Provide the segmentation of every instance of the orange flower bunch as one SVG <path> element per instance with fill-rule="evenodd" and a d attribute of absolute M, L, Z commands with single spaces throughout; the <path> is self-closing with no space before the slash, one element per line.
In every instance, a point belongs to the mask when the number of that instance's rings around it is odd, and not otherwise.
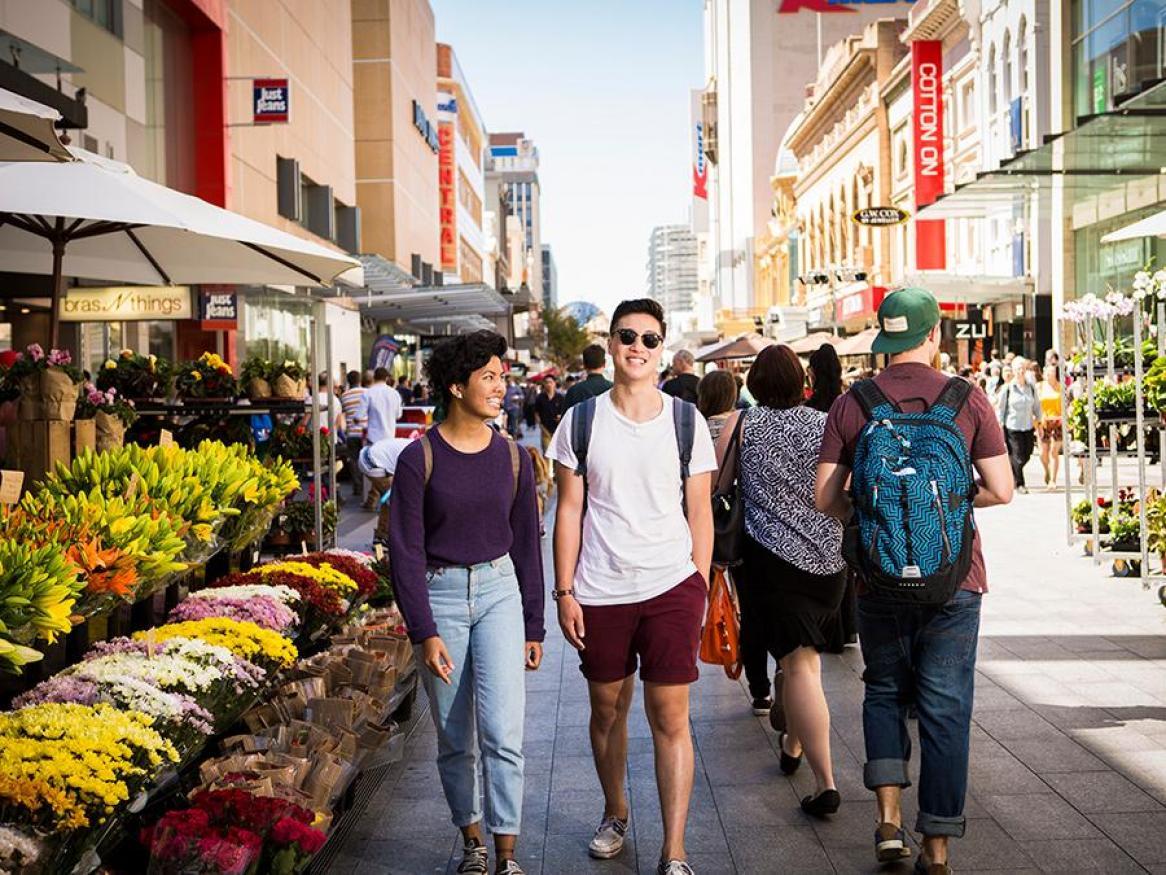
<path fill-rule="evenodd" d="M 102 549 L 100 540 L 94 535 L 87 539 L 74 542 L 66 552 L 67 557 L 72 561 L 86 581 L 86 592 L 94 595 L 109 594 L 122 598 L 132 595 L 139 581 L 136 564 L 133 558 L 116 547 Z"/>

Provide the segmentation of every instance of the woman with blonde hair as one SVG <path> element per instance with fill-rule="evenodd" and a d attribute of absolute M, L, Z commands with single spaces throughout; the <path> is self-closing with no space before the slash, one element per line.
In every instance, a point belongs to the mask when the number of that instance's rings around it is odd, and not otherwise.
<path fill-rule="evenodd" d="M 1063 417 L 1062 386 L 1059 380 L 1056 364 L 1049 364 L 1043 370 L 1044 380 L 1039 384 L 1038 393 L 1041 415 L 1037 428 L 1040 446 L 1040 457 L 1044 472 L 1046 489 L 1052 490 L 1056 486 L 1063 442 Z"/>

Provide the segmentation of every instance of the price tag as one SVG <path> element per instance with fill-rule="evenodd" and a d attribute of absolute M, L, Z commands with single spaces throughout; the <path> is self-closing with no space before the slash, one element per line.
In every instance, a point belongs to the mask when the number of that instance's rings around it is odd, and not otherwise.
<path fill-rule="evenodd" d="M 383 560 L 384 556 L 384 549 L 382 543 L 374 543 L 374 551 L 375 557 L 378 562 Z"/>
<path fill-rule="evenodd" d="M 308 555 L 308 549 L 306 540 L 302 540 L 301 543 L 302 555 Z"/>
<path fill-rule="evenodd" d="M 127 501 L 131 500 L 135 497 L 140 481 L 140 474 L 135 470 L 132 474 L 125 493 L 125 498 Z"/>
<path fill-rule="evenodd" d="M 13 504 L 19 501 L 24 478 L 24 472 L 15 470 L 0 471 L 0 504 Z"/>
<path fill-rule="evenodd" d="M 173 435 L 169 430 L 161 429 L 159 437 L 159 446 L 168 446 L 173 444 Z"/>

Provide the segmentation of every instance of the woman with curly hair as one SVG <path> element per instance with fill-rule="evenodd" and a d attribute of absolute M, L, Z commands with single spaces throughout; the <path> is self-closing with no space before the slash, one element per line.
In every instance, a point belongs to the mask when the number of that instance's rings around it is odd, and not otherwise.
<path fill-rule="evenodd" d="M 419 663 L 438 738 L 438 768 L 454 825 L 461 830 L 464 847 L 458 873 L 477 875 L 489 872 L 477 770 L 480 755 L 485 786 L 485 828 L 494 834 L 497 874 L 522 875 L 514 858 L 523 800 L 525 691 L 524 670 L 537 670 L 542 659 L 544 586 L 534 475 L 529 456 L 487 425 L 501 413 L 506 386 L 501 362 L 507 348 L 504 338 L 489 330 L 445 340 L 434 349 L 426 373 L 446 412 L 445 420 L 403 451 L 398 460 L 390 507 L 390 546 L 396 594 Z"/>

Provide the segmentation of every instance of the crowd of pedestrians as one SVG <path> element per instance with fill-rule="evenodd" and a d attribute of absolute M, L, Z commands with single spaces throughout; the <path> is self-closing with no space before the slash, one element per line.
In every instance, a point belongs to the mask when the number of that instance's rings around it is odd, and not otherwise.
<path fill-rule="evenodd" d="M 831 767 L 829 707 L 821 683 L 821 654 L 852 642 L 854 608 L 864 662 L 865 785 L 875 794 L 873 851 L 880 863 L 910 857 L 900 795 L 911 783 L 908 711 L 918 716 L 920 741 L 917 872 L 949 873 L 948 839 L 963 835 L 979 605 L 989 585 L 973 509 L 1006 503 L 1023 480 L 1015 465 L 1041 441 L 1054 465 L 1060 393 L 1055 371 L 1037 386 L 1024 363 L 988 367 L 966 379 L 942 370 L 938 304 L 924 289 L 890 293 L 880 308 L 876 351 L 888 356 L 884 370 L 845 389 L 841 363 L 830 344 L 809 355 L 808 367 L 784 344 L 763 349 L 744 380 L 724 369 L 697 378 L 690 353 L 674 354 L 670 379 L 659 381 L 667 327 L 659 304 L 649 299 L 625 300 L 614 312 L 608 344 L 583 351 L 585 376 L 564 391 L 549 377 L 532 393 L 504 373 L 505 340 L 489 331 L 452 338 L 434 349 L 425 374 L 446 414 L 440 424 L 398 451 L 390 507 L 390 542 L 396 592 L 420 663 L 438 738 L 438 765 L 445 796 L 465 847 L 458 873 L 489 873 L 488 833 L 494 836 L 493 871 L 507 875 L 522 873 L 515 859 L 523 788 L 524 672 L 540 668 L 545 598 L 536 464 L 511 438 L 533 427 L 555 472 L 552 594 L 560 628 L 577 655 L 590 702 L 589 737 L 601 791 L 589 853 L 600 860 L 621 854 L 630 825 L 626 780 L 628 718 L 638 673 L 652 737 L 663 834 L 658 873 L 691 875 L 684 840 L 695 767 L 688 708 L 713 568 L 713 491 L 733 490 L 740 503 L 743 546 L 729 573 L 739 602 L 742 660 L 755 714 L 768 714 L 779 734 L 781 771 L 792 775 L 805 760 L 816 786 L 800 803 L 810 817 L 830 817 L 842 802 Z M 358 379 L 343 396 L 344 411 L 373 444 L 374 403 L 393 413 L 385 379 L 363 388 Z M 778 668 L 771 688 L 768 659 Z"/>

